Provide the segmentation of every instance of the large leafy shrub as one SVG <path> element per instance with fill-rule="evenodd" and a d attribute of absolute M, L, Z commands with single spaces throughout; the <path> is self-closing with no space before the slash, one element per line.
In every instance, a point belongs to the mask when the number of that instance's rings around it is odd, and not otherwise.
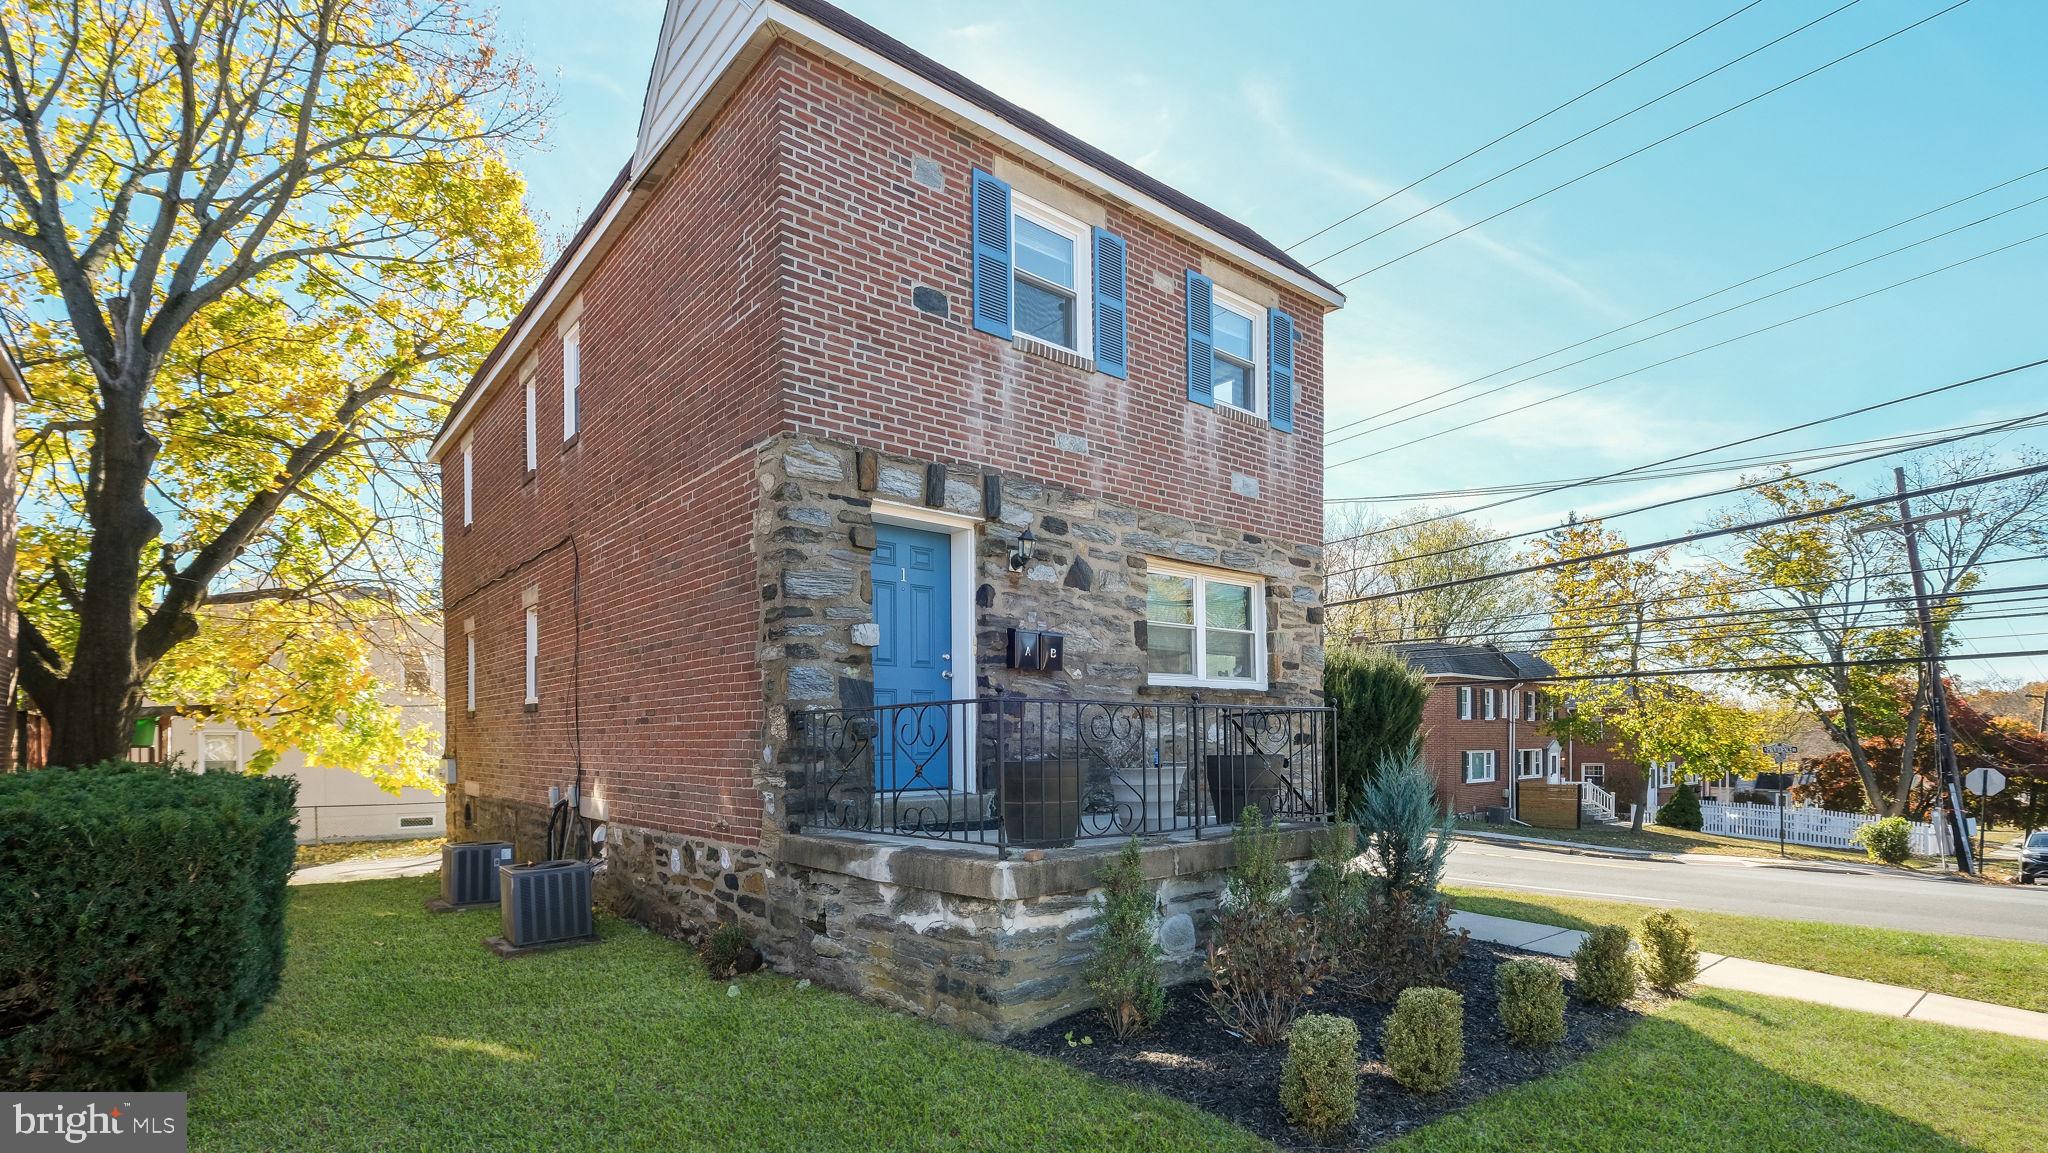
<path fill-rule="evenodd" d="M 1904 817 L 1889 817 L 1860 826 L 1852 835 L 1852 843 L 1863 846 L 1869 858 L 1891 865 L 1903 865 L 1910 856 L 1910 824 Z"/>
<path fill-rule="evenodd" d="M 1704 823 L 1704 816 L 1697 793 L 1690 782 L 1679 784 L 1672 797 L 1657 809 L 1655 823 L 1667 827 L 1691 831 L 1700 831 Z"/>
<path fill-rule="evenodd" d="M 1348 1018 L 1312 1012 L 1296 1021 L 1289 1032 L 1287 1053 L 1281 1073 L 1279 1099 L 1287 1119 L 1316 1142 L 1327 1143 L 1350 1128 L 1357 1114 L 1359 1075 L 1359 1031 L 1355 1022 Z"/>
<path fill-rule="evenodd" d="M 1457 1082 L 1462 1063 L 1463 1001 L 1458 992 L 1443 988 L 1412 988 L 1402 993 L 1383 1028 L 1384 1058 L 1391 1076 L 1404 1087 L 1419 1093 L 1439 1093 Z"/>
<path fill-rule="evenodd" d="M 1531 958 L 1517 958 L 1502 962 L 1495 971 L 1501 1024 L 1512 1043 L 1526 1047 L 1543 1047 L 1559 1043 L 1566 1034 L 1565 1014 L 1566 1004 L 1560 971 L 1548 964 Z"/>
<path fill-rule="evenodd" d="M 1405 754 L 1417 739 L 1429 690 L 1425 678 L 1388 650 L 1348 646 L 1329 651 L 1324 666 L 1325 699 L 1336 710 L 1331 729 L 1332 795 L 1343 799 L 1336 811 L 1348 812 L 1354 799 L 1362 795 L 1367 781 L 1389 760 Z"/>
<path fill-rule="evenodd" d="M 285 887 L 294 861 L 295 780 L 185 771 L 161 766 L 111 765 L 0 775 L 0 1055 L 0 1087 L 16 1090 L 86 1090 L 140 1088 L 156 1084 L 254 1015 L 277 989 L 284 960 Z"/>
<path fill-rule="evenodd" d="M 1593 1004 L 1612 1007 L 1625 1003 L 1637 992 L 1640 976 L 1635 961 L 1630 952 L 1631 940 L 1628 930 L 1620 926 L 1599 926 L 1592 930 L 1573 956 L 1576 993 L 1580 998 Z"/>
<path fill-rule="evenodd" d="M 1161 953 L 1153 934 L 1157 917 L 1156 898 L 1144 877 L 1139 843 L 1134 837 L 1100 875 L 1103 891 L 1097 903 L 1103 920 L 1097 950 L 1084 970 L 1084 979 L 1094 993 L 1109 1030 L 1119 1041 L 1157 1022 L 1165 1010 L 1166 994 L 1157 974 Z"/>
<path fill-rule="evenodd" d="M 1246 806 L 1233 833 L 1236 862 L 1227 880 L 1207 961 L 1211 981 L 1210 1006 L 1224 1026 L 1263 1046 L 1283 1042 L 1304 1000 L 1327 971 L 1328 962 L 1307 918 L 1288 903 L 1288 868 L 1278 859 L 1277 833 L 1254 806 Z"/>
<path fill-rule="evenodd" d="M 1668 910 L 1659 910 L 1646 917 L 1642 929 L 1644 946 L 1643 969 L 1652 986 L 1663 993 L 1674 993 L 1698 977 L 1699 957 L 1693 928 L 1688 922 Z"/>

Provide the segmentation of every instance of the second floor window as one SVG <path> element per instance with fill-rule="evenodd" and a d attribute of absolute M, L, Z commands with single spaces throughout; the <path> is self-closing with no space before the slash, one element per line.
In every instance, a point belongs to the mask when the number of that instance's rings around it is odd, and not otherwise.
<path fill-rule="evenodd" d="M 1262 357 L 1262 310 L 1218 290 L 1214 290 L 1212 304 L 1212 395 L 1218 404 L 1262 416 L 1258 365 Z"/>
<path fill-rule="evenodd" d="M 1088 232 L 1082 225 L 1044 207 L 1013 197 L 1013 324 L 1014 332 L 1087 356 Z"/>

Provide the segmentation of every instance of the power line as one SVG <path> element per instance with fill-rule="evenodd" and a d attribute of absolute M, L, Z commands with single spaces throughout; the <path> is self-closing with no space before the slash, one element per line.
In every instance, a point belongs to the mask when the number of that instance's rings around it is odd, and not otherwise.
<path fill-rule="evenodd" d="M 2048 234 L 2043 232 L 2001 246 L 1816 309 L 1645 365 L 1507 409 L 1374 450 L 1325 467 L 1326 472 L 1484 424 L 1505 416 L 1513 415 L 1752 337 L 1837 309 L 2041 239 Z"/>
<path fill-rule="evenodd" d="M 1863 415 L 1886 408 L 1940 394 L 1987 381 L 2030 370 L 2048 364 L 2048 358 L 2041 358 L 2034 361 L 1868 405 L 1826 417 L 1813 419 L 1767 432 L 1731 441 L 1611 473 L 1595 479 L 1609 479 L 1645 469 L 1659 467 L 1695 457 L 1732 448 L 1830 423 Z M 1500 507 L 1524 500 L 1582 487 L 1591 481 L 1583 481 L 1557 485 L 1540 491 L 1507 498 L 1453 513 L 1439 514 L 1338 539 L 1324 542 L 1324 547 L 1372 537 L 1445 519 Z M 1727 490 L 1717 491 L 1680 498 L 1609 514 L 1609 519 L 1638 513 L 1706 497 L 1754 487 L 1753 483 Z M 1549 529 L 1514 534 L 1510 534 L 1484 541 L 1472 542 L 1447 551 L 1458 551 L 1487 544 L 1529 536 Z M 1849 466 L 1862 461 L 1847 461 L 1831 464 L 1822 469 L 1807 470 L 1799 475 Z M 2030 414 L 2006 422 L 2013 424 L 2034 419 L 2043 414 Z M 1921 447 L 1934 447 L 1947 441 L 1935 440 Z M 1956 436 L 1950 440 L 1966 439 L 1966 436 Z M 1997 431 L 2001 426 L 1995 426 L 1987 431 Z M 1892 455 L 1891 451 L 1875 455 Z M 1982 435 L 1980 431 L 1969 436 Z"/>
<path fill-rule="evenodd" d="M 2023 430 L 2048 424 L 2048 419 L 2023 418 L 2021 424 L 2008 420 L 1983 421 L 1918 432 L 1897 434 L 1781 452 L 1720 459 L 1682 468 L 1653 469 L 1622 476 L 1596 476 L 1471 486 L 1458 488 L 1360 496 L 1324 498 L 1325 505 L 1398 503 L 1413 504 L 1451 499 L 1530 493 L 1557 485 L 1581 487 L 1639 483 L 1714 474 L 1775 464 L 1789 465 L 1814 460 L 1828 460 L 1857 453 L 1874 446 L 1889 446 L 1893 452 L 1911 451 L 1945 442 L 1939 439 L 1958 433 L 1969 435 Z M 1469 510 L 1460 509 L 1450 515 L 1462 515 Z"/>
<path fill-rule="evenodd" d="M 2048 171 L 2048 166 L 2043 166 L 1917 214 L 1691 299 L 1600 333 L 1472 379 L 1326 429 L 1326 433 L 1341 431 L 1449 394 L 1541 361 L 1695 305 L 1929 217 Z"/>
<path fill-rule="evenodd" d="M 1392 593 L 1373 594 L 1324 603 L 1326 608 L 1415 594 L 1595 562 L 1601 560 L 1679 546 L 1743 532 L 1841 514 L 1896 501 L 1901 497 L 1936 495 L 2048 472 L 2048 464 L 2036 464 L 1884 496 L 1858 499 L 1823 508 L 1698 531 L 1643 544 L 1625 546 L 1574 557 L 1557 559 L 1493 573 L 1427 584 Z"/>
<path fill-rule="evenodd" d="M 1362 429 L 1325 442 L 1325 447 L 1389 429 L 1505 391 L 1520 384 L 1535 380 L 1727 315 L 1926 244 L 1937 241 L 2048 200 L 2048 193 L 1932 235 L 1922 238 L 1675 325 L 1496 386 L 1368 429 Z"/>
<path fill-rule="evenodd" d="M 1911 657 L 1887 658 L 1858 658 L 1827 662 L 1791 662 L 1771 664 L 1741 664 L 1687 667 L 1672 669 L 1620 671 L 1591 674 L 1557 674 L 1541 679 L 1547 682 L 1608 681 L 1714 674 L 1773 673 L 1819 671 L 1843 667 L 1868 667 L 1925 664 L 1923 657 L 1916 655 Z M 2048 649 L 1989 652 L 1959 652 L 1944 654 L 1943 661 L 1986 660 L 2048 655 Z"/>
<path fill-rule="evenodd" d="M 1495 146 L 1605 88 L 1760 4 L 1763 0 L 1751 0 L 1741 7 L 1603 81 L 1432 171 L 1287 247 L 1290 252 L 1365 214 L 1394 198 Z"/>
<path fill-rule="evenodd" d="M 1433 204 L 1361 238 L 1308 262 L 1311 267 L 1325 263 L 1399 227 L 1431 213 L 1465 196 L 1591 136 L 1815 26 L 1856 5 L 1861 0 L 1849 0 L 1838 7 L 1626 111 Z"/>
<path fill-rule="evenodd" d="M 1411 250 L 1337 282 L 1336 287 L 1341 288 L 1381 270 L 1579 182 L 1707 124 L 1928 23 L 1967 4 L 1971 0 L 1957 0 L 1952 4 L 1934 13 L 1723 110 L 1623 155 L 1600 166 Z"/>

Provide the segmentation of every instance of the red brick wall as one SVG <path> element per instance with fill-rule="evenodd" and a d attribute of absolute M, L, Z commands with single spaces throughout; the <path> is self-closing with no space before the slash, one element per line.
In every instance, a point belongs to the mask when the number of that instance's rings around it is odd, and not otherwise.
<path fill-rule="evenodd" d="M 787 272 L 796 296 L 792 319 L 791 402 L 799 427 L 918 457 L 982 464 L 1107 495 L 1126 503 L 1305 543 L 1322 538 L 1322 326 L 1320 306 L 1298 295 L 1282 299 L 1298 326 L 1296 433 L 1277 433 L 1249 416 L 1192 404 L 1185 398 L 1185 270 L 1203 267 L 1200 247 L 1111 204 L 1107 227 L 1127 240 L 1129 380 L 1119 380 L 1022 353 L 1012 343 L 972 330 L 969 310 L 970 172 L 994 166 L 995 149 L 829 64 L 785 50 L 771 64 L 794 109 L 786 147 L 791 228 Z M 936 287 L 950 298 L 950 320 L 941 322 L 912 308 L 912 285 Z M 943 192 L 911 183 L 911 157 L 937 160 L 945 176 Z M 1088 457 L 1056 449 L 1054 432 L 1084 434 L 1093 450 Z M 1250 501 L 1230 491 L 1233 471 L 1258 478 L 1262 499 Z"/>
<path fill-rule="evenodd" d="M 821 60 L 779 46 L 764 57 L 690 154 L 665 178 L 581 291 L 579 438 L 562 445 L 560 348 L 551 327 L 538 340 L 539 469 L 524 470 L 524 397 L 515 372 L 502 379 L 474 422 L 474 525 L 463 527 L 460 444 L 443 459 L 449 724 L 463 782 L 450 795 L 458 810 L 466 788 L 535 805 L 573 779 L 579 751 L 588 789 L 613 821 L 748 844 L 758 839 L 763 803 L 755 785 L 763 730 L 760 565 L 753 548 L 756 447 L 777 431 L 808 430 L 915 457 L 987 465 L 1112 496 L 1126 503 L 1302 542 L 1321 540 L 1321 318 L 1311 300 L 1284 298 L 1298 325 L 1295 434 L 1185 400 L 1181 273 L 1203 261 L 1193 244 L 1112 208 L 1109 225 L 1129 242 L 1130 379 L 1125 382 L 1033 357 L 968 326 L 969 169 L 993 163 L 990 148 Z M 524 590 L 538 586 L 541 615 L 540 705 L 524 710 Z M 463 622 L 476 620 L 478 709 L 464 710 Z M 912 307 L 913 284 L 947 292 L 952 319 L 939 322 Z M 932 157 L 944 168 L 943 192 L 910 182 L 911 156 Z M 1087 457 L 1054 449 L 1055 431 L 1086 435 L 1094 449 Z M 1263 498 L 1252 502 L 1230 492 L 1233 471 L 1257 477 Z"/>
<path fill-rule="evenodd" d="M 1504 805 L 1514 773 L 1514 749 L 1546 748 L 1552 738 L 1542 721 L 1521 720 L 1518 710 L 1511 721 L 1507 695 L 1512 686 L 1499 682 L 1432 679 L 1423 717 L 1423 756 L 1438 779 L 1439 797 L 1456 812 L 1465 813 L 1484 807 Z M 1491 749 L 1497 758 L 1494 781 L 1467 785 L 1463 778 L 1463 753 Z M 1460 684 L 1474 688 L 1473 719 L 1459 720 L 1457 703 Z M 1486 721 L 1482 696 L 1489 687 L 1496 693 L 1496 720 Z M 1526 687 L 1515 690 L 1514 707 L 1520 709 L 1520 694 L 1535 691 Z"/>

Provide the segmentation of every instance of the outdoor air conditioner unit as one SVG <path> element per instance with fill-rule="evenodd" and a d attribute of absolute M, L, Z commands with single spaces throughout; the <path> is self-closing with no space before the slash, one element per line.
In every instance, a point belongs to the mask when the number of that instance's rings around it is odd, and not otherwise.
<path fill-rule="evenodd" d="M 504 944 L 514 949 L 594 938 L 592 903 L 592 867 L 589 861 L 558 860 L 525 865 L 504 865 L 498 870 L 502 889 L 501 919 Z"/>
<path fill-rule="evenodd" d="M 441 869 L 442 901 L 449 907 L 464 907 L 497 903 L 500 898 L 498 867 L 512 862 L 514 849 L 511 843 L 499 841 L 448 843 L 443 847 Z"/>

